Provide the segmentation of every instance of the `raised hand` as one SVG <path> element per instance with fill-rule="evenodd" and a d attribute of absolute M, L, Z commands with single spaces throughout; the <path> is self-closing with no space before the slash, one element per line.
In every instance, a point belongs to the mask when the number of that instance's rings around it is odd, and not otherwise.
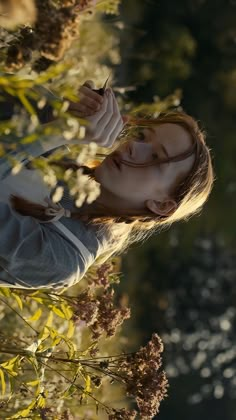
<path fill-rule="evenodd" d="M 106 89 L 103 96 L 92 90 L 94 86 L 91 81 L 87 81 L 79 90 L 81 96 L 79 103 L 70 103 L 69 111 L 75 116 L 87 119 L 89 123 L 87 127 L 85 138 L 83 142 L 86 143 L 93 141 L 103 147 L 112 147 L 116 139 L 120 133 L 124 125 L 114 93 L 110 88 Z"/>

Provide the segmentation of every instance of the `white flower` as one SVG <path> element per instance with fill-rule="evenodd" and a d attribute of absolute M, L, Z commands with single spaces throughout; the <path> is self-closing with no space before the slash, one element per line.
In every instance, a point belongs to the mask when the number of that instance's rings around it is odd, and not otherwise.
<path fill-rule="evenodd" d="M 75 202 L 76 206 L 77 207 L 81 207 L 85 200 L 86 196 L 87 195 L 83 192 L 81 193 L 80 193 L 78 198 L 77 198 Z"/>
<path fill-rule="evenodd" d="M 67 181 L 69 180 L 73 173 L 73 170 L 71 169 L 67 169 L 64 174 L 64 180 Z"/>
<path fill-rule="evenodd" d="M 20 163 L 18 163 L 12 168 L 11 173 L 14 175 L 18 174 L 21 170 L 23 166 L 22 163 L 18 162 Z"/>
<path fill-rule="evenodd" d="M 55 173 L 52 169 L 48 169 L 48 171 L 43 177 L 44 180 L 46 184 L 53 188 L 54 187 L 56 186 L 57 182 L 56 174 Z"/>
<path fill-rule="evenodd" d="M 52 197 L 52 201 L 55 203 L 59 202 L 63 196 L 64 188 L 62 186 L 58 186 L 55 191 Z"/>

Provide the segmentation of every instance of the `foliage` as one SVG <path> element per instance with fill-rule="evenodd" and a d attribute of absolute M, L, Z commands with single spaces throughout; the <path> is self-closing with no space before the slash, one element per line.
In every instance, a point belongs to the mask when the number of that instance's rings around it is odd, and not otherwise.
<path fill-rule="evenodd" d="M 113 336 L 118 328 L 129 315 L 129 308 L 115 304 L 112 283 L 120 278 L 114 273 L 113 264 L 107 264 L 88 273 L 88 284 L 85 289 L 81 284 L 74 295 L 71 289 L 66 293 L 57 294 L 52 291 L 41 291 L 31 292 L 1 288 L 0 293 L 0 301 L 2 317 L 1 343 L 0 378 L 2 395 L 1 412 L 5 419 L 29 418 L 58 418 L 65 419 L 67 415 L 77 414 L 76 406 L 80 406 L 79 417 L 71 417 L 92 419 L 98 410 L 102 419 L 106 413 L 112 418 L 120 412 L 116 404 L 112 407 L 109 400 L 112 394 L 124 393 L 136 399 L 142 418 L 151 418 L 158 411 L 160 402 L 166 395 L 167 382 L 165 373 L 161 371 L 161 355 L 163 348 L 160 338 L 154 334 L 151 341 L 137 352 L 126 354 L 119 350 L 119 337 L 113 344 L 104 339 L 104 334 L 109 337 Z M 128 409 L 121 409 L 125 417 L 129 415 Z M 134 419 L 136 414 L 133 410 L 132 414 Z M 116 355 L 110 354 L 112 350 Z M 111 387 L 111 382 L 116 382 Z"/>
<path fill-rule="evenodd" d="M 119 280 L 109 264 L 98 268 L 93 267 L 86 277 L 88 285 L 82 284 L 60 294 L 45 290 L 36 292 L 4 288 L 0 290 L 1 321 L 0 370 L 0 386 L 2 394 L 1 415 L 7 419 L 21 418 L 44 419 L 92 419 L 96 418 L 127 419 L 136 418 L 137 412 L 132 409 L 135 402 L 143 418 L 150 418 L 158 412 L 160 403 L 166 395 L 167 381 L 165 374 L 161 369 L 161 354 L 163 350 L 160 338 L 155 334 L 147 345 L 136 352 L 125 353 L 122 346 L 128 343 L 124 336 L 116 334 L 125 319 L 129 318 L 130 310 L 122 301 L 118 302 L 111 284 Z M 12 97 L 15 103 L 14 114 L 0 122 L 1 147 L 0 158 L 9 160 L 9 172 L 16 174 L 21 169 L 15 149 L 24 154 L 26 147 L 39 140 L 45 144 L 55 136 L 62 136 L 69 141 L 67 150 L 58 150 L 46 159 L 34 159 L 32 165 L 43 172 L 45 182 L 52 188 L 56 187 L 56 180 L 68 181 L 69 189 L 79 201 L 83 194 L 88 201 L 96 198 L 78 174 L 76 178 L 52 165 L 52 160 L 59 160 L 65 156 L 81 163 L 93 157 L 97 148 L 93 145 L 85 146 L 79 141 L 83 139 L 86 121 L 72 117 L 68 111 L 68 99 L 78 101 L 78 89 L 85 79 L 93 79 L 101 86 L 111 70 L 107 65 L 101 63 L 106 57 L 111 64 L 119 59 L 117 49 L 118 41 L 114 34 L 101 24 L 99 15 L 94 12 L 118 13 L 119 0 L 78 1 L 74 0 L 37 0 L 36 4 L 38 12 L 35 26 L 23 25 L 10 32 L 7 25 L 0 30 L 1 66 L 0 83 L 1 99 Z M 50 104 L 55 120 L 45 125 L 40 124 L 40 115 Z M 54 195 L 55 202 L 59 200 L 62 191 L 57 189 Z M 71 144 L 70 140 L 78 140 L 78 144 Z M 86 187 L 78 192 L 78 185 Z M 5 113 L 5 106 L 0 110 Z"/>

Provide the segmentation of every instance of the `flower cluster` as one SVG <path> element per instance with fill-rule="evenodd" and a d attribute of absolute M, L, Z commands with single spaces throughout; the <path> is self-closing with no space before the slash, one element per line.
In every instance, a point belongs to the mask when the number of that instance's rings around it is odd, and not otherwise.
<path fill-rule="evenodd" d="M 167 394 L 168 382 L 164 371 L 159 371 L 162 363 L 160 354 L 163 352 L 163 345 L 161 339 L 157 334 L 153 334 L 151 339 L 145 347 L 143 347 L 137 352 L 119 361 L 118 371 L 125 380 L 126 384 L 127 394 L 135 397 L 142 419 L 149 419 L 154 417 L 159 411 L 160 403 Z"/>
<path fill-rule="evenodd" d="M 108 337 L 115 335 L 116 329 L 122 324 L 124 320 L 128 319 L 130 316 L 130 308 L 124 307 L 118 308 L 114 307 L 114 289 L 108 289 L 101 295 L 97 298 L 98 304 L 98 309 L 97 318 L 95 322 L 92 326 L 93 338 L 99 338 L 103 332 L 107 332 L 106 333 Z"/>
<path fill-rule="evenodd" d="M 81 207 L 85 201 L 89 204 L 91 204 L 100 194 L 100 186 L 95 180 L 91 179 L 88 175 L 84 175 L 82 169 L 78 169 L 76 172 L 76 182 L 74 182 L 73 187 L 70 189 L 70 193 L 74 196 L 75 202 L 76 207 Z"/>
<path fill-rule="evenodd" d="M 159 407 L 161 402 L 167 395 L 168 382 L 164 371 L 160 370 L 162 363 L 161 354 L 163 351 L 163 345 L 161 339 L 157 334 L 153 334 L 151 339 L 145 347 L 141 347 L 139 351 L 129 354 L 121 354 L 116 356 L 112 356 L 108 358 L 96 357 L 82 361 L 81 364 L 98 372 L 101 377 L 109 377 L 112 381 L 116 381 L 122 384 L 125 388 L 127 395 L 135 398 L 139 410 L 140 418 L 147 420 L 152 419 L 159 411 Z M 125 409 L 109 409 L 109 420 L 129 419 L 135 419 L 137 414 L 135 410 L 129 411 Z"/>
<path fill-rule="evenodd" d="M 100 265 L 96 272 L 96 276 L 92 276 L 90 280 L 89 278 L 89 284 L 90 288 L 93 287 L 103 287 L 104 289 L 105 290 L 109 288 L 111 284 L 111 281 L 110 276 L 113 272 L 113 266 L 111 263 L 107 262 L 101 265 Z"/>
<path fill-rule="evenodd" d="M 40 63 L 36 62 L 35 67 L 36 70 L 44 70 L 49 66 L 52 61 L 57 61 L 62 58 L 65 52 L 70 46 L 72 42 L 79 34 L 79 16 L 78 12 L 83 9 L 76 11 L 76 3 L 74 7 L 66 2 L 59 7 L 49 0 L 36 0 L 37 18 L 35 25 L 33 29 L 26 26 L 21 29 L 19 39 L 10 45 L 7 52 L 7 68 L 10 70 L 18 69 L 33 58 L 32 51 L 37 51 L 39 58 L 43 58 L 44 68 L 40 68 Z M 47 65 L 45 69 L 45 64 Z"/>
<path fill-rule="evenodd" d="M 74 322 L 81 320 L 85 322 L 91 329 L 93 338 L 98 339 L 104 332 L 109 337 L 115 335 L 117 329 L 124 321 L 130 317 L 130 308 L 126 307 L 127 306 L 116 307 L 114 303 L 114 291 L 106 282 L 101 292 L 97 297 L 95 294 L 95 290 L 93 290 L 89 287 L 76 298 L 71 298 L 70 304 L 73 308 L 74 314 Z"/>
<path fill-rule="evenodd" d="M 96 321 L 97 316 L 98 312 L 98 306 L 96 298 L 92 295 L 91 291 L 87 289 L 83 293 L 79 294 L 78 298 L 75 300 L 74 298 L 72 302 L 71 301 L 74 311 L 74 318 L 73 316 L 74 321 L 81 320 L 85 321 L 88 326 L 92 326 Z"/>

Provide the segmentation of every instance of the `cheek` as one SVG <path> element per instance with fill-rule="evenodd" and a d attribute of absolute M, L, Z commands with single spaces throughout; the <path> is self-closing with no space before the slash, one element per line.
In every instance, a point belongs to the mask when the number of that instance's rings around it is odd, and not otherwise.
<path fill-rule="evenodd" d="M 155 169 L 150 167 L 144 168 L 132 168 L 124 165 L 121 172 L 117 171 L 114 169 L 102 163 L 95 171 L 95 179 L 105 188 L 110 191 L 119 196 L 127 199 L 131 198 L 135 199 L 139 199 L 143 197 L 145 199 L 150 197 L 152 193 L 155 189 L 158 184 L 158 176 Z"/>

